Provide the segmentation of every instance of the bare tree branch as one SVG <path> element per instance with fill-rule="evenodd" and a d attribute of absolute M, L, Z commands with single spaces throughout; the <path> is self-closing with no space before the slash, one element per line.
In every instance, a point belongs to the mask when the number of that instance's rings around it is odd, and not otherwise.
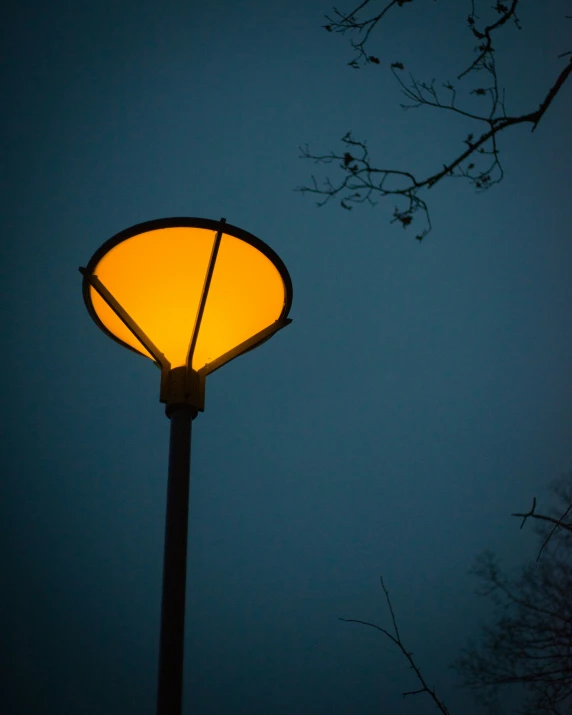
<path fill-rule="evenodd" d="M 482 124 L 480 132 L 470 131 L 463 141 L 465 147 L 439 169 L 427 176 L 418 178 L 413 172 L 394 168 L 380 168 L 371 162 L 365 141 L 355 139 L 351 131 L 342 138 L 342 150 L 317 155 L 306 145 L 301 148 L 301 157 L 322 165 L 336 162 L 342 173 L 342 178 L 335 183 L 328 177 L 320 182 L 312 175 L 310 185 L 296 188 L 303 193 L 311 193 L 323 197 L 317 202 L 320 207 L 336 196 L 344 209 L 351 210 L 354 204 L 365 203 L 375 205 L 377 198 L 395 196 L 401 205 L 394 207 L 392 223 L 399 222 L 405 228 L 412 224 L 416 212 L 421 212 L 425 224 L 415 237 L 420 241 L 432 230 L 427 202 L 419 195 L 423 190 L 431 188 L 445 177 L 466 178 L 477 191 L 485 191 L 502 180 L 504 176 L 497 143 L 498 135 L 512 127 L 526 123 L 534 130 L 572 72 L 572 57 L 560 71 L 537 109 L 520 115 L 506 115 L 505 92 L 499 86 L 492 35 L 510 21 L 521 28 L 516 12 L 519 0 L 511 0 L 506 4 L 499 0 L 491 8 L 499 17 L 480 28 L 475 10 L 475 0 L 471 0 L 467 24 L 471 33 L 478 41 L 476 58 L 456 77 L 461 81 L 474 73 L 483 73 L 487 79 L 478 86 L 468 90 L 469 94 L 488 102 L 488 109 L 479 113 L 458 105 L 458 88 L 448 81 L 436 86 L 435 80 L 419 81 L 409 72 L 409 82 L 403 78 L 404 65 L 401 61 L 391 62 L 390 69 L 409 103 L 400 105 L 405 109 L 431 107 L 461 116 L 469 121 Z M 414 0 L 392 0 L 382 3 L 379 12 L 364 17 L 362 13 L 370 6 L 376 4 L 376 0 L 365 0 L 351 12 L 343 13 L 335 8 L 325 27 L 329 32 L 361 34 L 360 41 L 350 41 L 357 54 L 349 64 L 355 68 L 369 64 L 380 64 L 379 58 L 369 53 L 366 47 L 372 32 L 391 9 L 409 4 Z M 558 58 L 572 55 L 572 51 L 563 53 Z"/>
<path fill-rule="evenodd" d="M 509 579 L 503 574 L 495 558 L 490 552 L 485 552 L 478 559 L 472 572 L 480 578 L 481 588 L 478 593 L 491 597 L 496 607 L 496 615 L 492 626 L 483 627 L 480 644 L 469 643 L 453 667 L 464 677 L 465 685 L 472 689 L 476 697 L 494 713 L 500 688 L 521 684 L 527 698 L 521 711 L 529 715 L 548 715 L 568 713 L 572 700 L 572 606 L 569 595 L 572 587 L 572 576 L 569 549 L 562 557 L 553 547 L 540 564 L 525 566 L 519 578 Z"/>
<path fill-rule="evenodd" d="M 333 8 L 334 17 L 325 16 L 329 23 L 323 26 L 328 32 L 335 32 L 344 34 L 349 31 L 365 32 L 363 39 L 357 43 L 351 42 L 353 49 L 357 51 L 358 57 L 348 63 L 351 67 L 359 68 L 359 61 L 362 60 L 366 63 L 372 62 L 377 63 L 375 58 L 369 57 L 365 51 L 365 45 L 368 40 L 371 33 L 389 10 L 395 6 L 400 7 L 412 1 L 413 0 L 390 0 L 378 14 L 363 21 L 357 21 L 357 14 L 367 6 L 373 0 L 365 0 L 358 7 L 346 15 Z"/>
<path fill-rule="evenodd" d="M 521 28 L 515 12 L 518 4 L 519 0 L 512 0 L 510 8 L 508 8 L 500 2 L 497 2 L 495 8 L 501 16 L 496 22 L 487 26 L 481 31 L 477 30 L 475 26 L 475 18 L 474 5 L 467 21 L 475 37 L 484 40 L 478 48 L 480 53 L 474 62 L 466 69 L 458 75 L 458 79 L 462 78 L 474 69 L 480 69 L 488 56 L 493 57 L 494 50 L 492 43 L 491 33 L 503 25 L 512 18 L 519 29 Z"/>
<path fill-rule="evenodd" d="M 549 522 L 555 525 L 555 528 L 560 527 L 572 532 L 572 522 L 568 523 L 562 521 L 568 514 L 572 508 L 572 503 L 558 520 L 550 516 L 540 514 L 536 514 L 534 510 L 536 505 L 536 498 L 534 498 L 531 510 L 525 514 L 523 513 L 513 513 L 512 516 L 523 517 L 523 521 L 520 528 L 522 529 L 527 518 L 531 517 L 537 519 Z M 554 529 L 550 532 L 553 533 Z"/>
<path fill-rule="evenodd" d="M 449 712 L 443 701 L 436 695 L 435 688 L 430 688 L 424 678 L 420 670 L 413 659 L 413 653 L 407 650 L 401 639 L 394 612 L 387 588 L 386 588 L 382 577 L 380 575 L 380 582 L 383 589 L 392 620 L 394 634 L 379 626 L 369 622 L 353 619 L 340 618 L 341 621 L 362 624 L 374 628 L 382 633 L 394 643 L 404 655 L 422 687 L 420 689 L 404 692 L 403 691 L 402 696 L 414 695 L 427 692 L 440 712 L 444 715 L 449 715 Z"/>
<path fill-rule="evenodd" d="M 560 528 L 572 533 L 572 522 L 565 522 L 564 520 L 568 515 L 572 509 L 572 499 L 568 504 L 567 508 L 559 518 L 543 514 L 538 514 L 535 512 L 536 506 L 536 497 L 534 497 L 531 509 L 526 513 L 513 513 L 512 516 L 521 517 L 523 518 L 520 528 L 523 528 L 528 518 L 536 519 L 543 522 L 547 522 L 554 525 L 546 537 L 538 553 L 536 561 L 540 559 L 542 552 L 550 540 Z"/>

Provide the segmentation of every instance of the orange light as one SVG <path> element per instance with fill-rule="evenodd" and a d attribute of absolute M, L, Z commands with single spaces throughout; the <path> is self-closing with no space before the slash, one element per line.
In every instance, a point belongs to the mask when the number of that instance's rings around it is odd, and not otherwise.
<path fill-rule="evenodd" d="M 169 369 L 188 365 L 191 371 L 208 373 L 211 364 L 213 369 L 234 356 L 233 351 L 270 326 L 281 327 L 289 322 L 286 317 L 291 303 L 291 282 L 283 263 L 266 244 L 246 232 L 225 223 L 200 219 L 167 219 L 138 225 L 113 237 L 96 252 L 84 272 L 84 295 L 89 310 L 98 324 L 115 339 L 147 357 L 160 362 L 149 345 L 156 347 L 168 362 Z M 110 301 L 114 300 L 150 341 L 145 342 L 130 323 L 121 318 Z M 97 288 L 100 283 L 111 298 Z M 188 364 L 191 342 L 194 350 Z M 199 321 L 201 301 L 204 309 Z M 255 346 L 246 344 L 243 351 Z"/>

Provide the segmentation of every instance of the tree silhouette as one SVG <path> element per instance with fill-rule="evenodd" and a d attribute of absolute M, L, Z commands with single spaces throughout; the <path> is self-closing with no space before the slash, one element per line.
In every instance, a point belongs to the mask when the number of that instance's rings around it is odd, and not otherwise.
<path fill-rule="evenodd" d="M 522 527 L 528 518 L 536 519 L 537 533 L 543 543 L 536 562 L 526 565 L 515 579 L 502 573 L 497 560 L 491 552 L 485 552 L 479 557 L 473 570 L 482 582 L 478 593 L 492 598 L 496 608 L 493 624 L 483 628 L 479 644 L 469 643 L 454 666 L 477 697 L 492 712 L 498 711 L 498 696 L 503 689 L 517 685 L 524 692 L 525 700 L 521 712 L 527 715 L 561 715 L 572 712 L 572 573 L 572 524 L 567 517 L 572 507 L 572 475 L 568 474 L 556 481 L 551 488 L 558 502 L 547 515 L 535 513 L 536 499 L 529 513 L 514 515 L 523 517 Z"/>
<path fill-rule="evenodd" d="M 336 181 L 327 177 L 320 182 L 312 175 L 310 185 L 298 187 L 297 191 L 319 195 L 318 206 L 336 197 L 344 209 L 351 210 L 354 204 L 366 203 L 375 204 L 380 197 L 394 196 L 400 204 L 394 208 L 392 221 L 408 228 L 419 211 L 424 218 L 423 225 L 415 237 L 421 241 L 431 230 L 430 214 L 423 193 L 446 177 L 465 178 L 480 193 L 502 181 L 504 175 L 497 141 L 500 134 L 515 126 L 529 124 L 533 132 L 572 72 L 572 50 L 555 54 L 558 65 L 553 82 L 539 102 L 538 107 L 527 113 L 512 115 L 506 112 L 505 90 L 500 88 L 495 59 L 495 42 L 498 32 L 511 23 L 521 28 L 517 13 L 519 0 L 482 4 L 477 15 L 476 5 L 480 0 L 470 0 L 466 27 L 477 44 L 474 48 L 476 57 L 457 74 L 456 85 L 449 82 L 421 81 L 406 71 L 404 63 L 396 60 L 390 63 L 390 70 L 408 101 L 402 108 L 432 107 L 464 117 L 472 129 L 466 136 L 461 149 L 429 175 L 420 177 L 408 170 L 379 166 L 370 159 L 366 140 L 356 139 L 350 130 L 341 138 L 341 149 L 325 154 L 316 154 L 306 145 L 301 148 L 301 157 L 319 164 L 337 164 L 342 173 Z M 326 32 L 358 35 L 358 40 L 350 40 L 355 55 L 348 64 L 354 69 L 380 64 L 380 59 L 368 51 L 372 34 L 389 11 L 413 4 L 413 0 L 365 0 L 347 14 L 334 8 L 332 16 L 327 16 Z M 463 93 L 482 99 L 483 109 L 476 113 L 463 106 L 459 100 Z"/>
<path fill-rule="evenodd" d="M 523 715 L 569 715 L 572 711 L 572 522 L 568 516 L 572 510 L 572 474 L 567 474 L 554 482 L 551 489 L 557 500 L 547 514 L 536 513 L 536 498 L 529 513 L 512 515 L 523 518 L 521 529 L 529 518 L 535 519 L 537 533 L 543 544 L 535 562 L 525 565 L 516 579 L 504 575 L 494 554 L 487 550 L 477 558 L 472 573 L 481 579 L 477 594 L 492 598 L 496 608 L 492 625 L 483 626 L 479 643 L 470 642 L 452 667 L 462 676 L 465 686 L 472 690 L 475 697 L 491 715 L 499 712 L 499 694 L 506 688 L 519 688 L 523 705 L 519 712 Z M 374 623 L 341 617 L 342 621 L 364 625 L 378 630 L 395 645 L 408 662 L 420 686 L 415 689 L 402 693 L 403 697 L 426 693 L 442 715 L 451 715 L 444 701 L 427 682 L 413 656 L 402 641 L 392 604 L 384 580 L 380 579 L 393 627 L 391 631 Z"/>

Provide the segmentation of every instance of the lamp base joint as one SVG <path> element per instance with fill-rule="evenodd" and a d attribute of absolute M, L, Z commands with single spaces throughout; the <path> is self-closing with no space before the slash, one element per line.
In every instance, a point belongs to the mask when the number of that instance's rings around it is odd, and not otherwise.
<path fill-rule="evenodd" d="M 160 401 L 166 404 L 166 412 L 169 417 L 172 412 L 174 407 L 185 404 L 193 407 L 195 411 L 204 411 L 205 377 L 202 373 L 189 369 L 185 366 L 180 366 L 172 369 L 162 371 L 161 380 Z"/>

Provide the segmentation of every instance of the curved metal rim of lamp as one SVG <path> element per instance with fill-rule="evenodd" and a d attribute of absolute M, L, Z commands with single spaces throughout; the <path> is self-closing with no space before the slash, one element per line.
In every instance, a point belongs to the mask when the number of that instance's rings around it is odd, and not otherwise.
<path fill-rule="evenodd" d="M 138 355 L 143 354 L 116 336 L 102 323 L 95 310 L 91 298 L 91 277 L 95 268 L 104 255 L 120 243 L 140 234 L 160 229 L 183 227 L 205 229 L 216 232 L 220 230 L 225 234 L 230 235 L 251 245 L 267 257 L 277 269 L 284 283 L 285 291 L 285 299 L 284 306 L 280 315 L 276 322 L 281 327 L 291 322 L 287 317 L 291 306 L 293 294 L 292 283 L 288 270 L 280 257 L 262 240 L 250 233 L 240 228 L 219 220 L 190 217 L 174 217 L 170 218 L 157 219 L 140 223 L 123 230 L 110 238 L 97 249 L 82 272 L 83 276 L 82 288 L 83 298 L 89 314 L 99 328 L 114 341 Z M 262 331 L 268 333 L 258 341 L 224 361 L 208 370 L 208 365 L 206 373 L 213 372 L 231 359 L 251 350 L 268 340 L 276 331 Z M 162 367 L 157 361 L 152 360 L 158 367 Z"/>

